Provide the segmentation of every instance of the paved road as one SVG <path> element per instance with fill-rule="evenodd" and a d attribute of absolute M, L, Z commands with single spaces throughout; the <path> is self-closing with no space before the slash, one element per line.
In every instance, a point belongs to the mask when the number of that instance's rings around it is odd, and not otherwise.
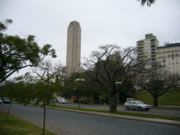
<path fill-rule="evenodd" d="M 151 108 L 148 112 L 146 111 L 130 111 L 124 110 L 126 109 L 122 106 L 118 106 L 117 110 L 123 112 L 135 112 L 140 113 L 155 114 L 162 115 L 175 116 L 179 116 L 180 118 L 180 108 L 176 109 L 159 108 Z M 94 109 L 105 110 L 109 110 L 109 106 L 107 105 L 91 105 L 81 104 L 81 108 Z M 58 105 L 70 107 L 78 107 L 78 105 L 76 104 L 56 104 Z"/>
<path fill-rule="evenodd" d="M 79 113 L 70 112 L 64 111 L 47 109 L 47 125 L 46 127 L 50 130 L 58 134 L 59 135 L 179 135 L 180 131 L 180 127 L 169 125 L 155 123 L 138 121 L 130 120 L 115 118 L 98 116 L 94 115 L 90 115 Z M 35 107 L 31 107 L 29 106 L 25 107 L 22 105 L 13 105 L 12 108 L 11 112 L 15 115 L 23 119 L 31 122 L 37 125 L 42 125 L 42 115 L 43 111 L 42 108 Z M 0 104 L 0 110 L 7 111 L 8 105 L 4 105 Z"/>

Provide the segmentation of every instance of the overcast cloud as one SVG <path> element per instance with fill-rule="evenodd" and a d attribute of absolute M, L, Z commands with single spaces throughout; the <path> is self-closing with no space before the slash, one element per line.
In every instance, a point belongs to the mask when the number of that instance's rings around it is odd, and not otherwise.
<path fill-rule="evenodd" d="M 67 28 L 70 22 L 76 20 L 80 23 L 82 32 L 81 50 L 81 54 L 82 58 L 88 56 L 92 50 L 96 50 L 99 45 L 110 44 L 116 44 L 124 48 L 130 46 L 135 46 L 137 41 L 144 38 L 145 33 L 152 33 L 156 35 L 161 45 L 162 45 L 166 42 L 180 42 L 180 0 L 157 0 L 155 4 L 150 7 L 144 6 L 143 8 L 137 0 L 0 0 L 0 21 L 4 20 L 8 18 L 12 19 L 14 23 L 10 25 L 7 34 L 19 35 L 25 37 L 30 34 L 35 35 L 37 42 L 41 45 L 49 43 L 55 48 L 58 56 L 56 60 L 62 62 L 65 66 L 66 56 Z"/>

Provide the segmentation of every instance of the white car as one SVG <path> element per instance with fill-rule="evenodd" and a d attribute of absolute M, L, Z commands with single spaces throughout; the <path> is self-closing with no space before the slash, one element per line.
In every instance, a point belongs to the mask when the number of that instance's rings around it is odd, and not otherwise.
<path fill-rule="evenodd" d="M 125 109 L 128 110 L 133 110 L 146 111 L 150 111 L 148 110 L 152 107 L 150 105 L 146 104 L 144 104 L 144 102 L 136 100 L 129 100 L 131 101 L 127 101 L 124 105 Z"/>
<path fill-rule="evenodd" d="M 1 105 L 2 101 L 0 98 L 0 103 Z"/>
<path fill-rule="evenodd" d="M 3 103 L 6 104 L 10 104 L 12 102 L 7 98 L 3 98 Z"/>
<path fill-rule="evenodd" d="M 57 100 L 58 103 L 64 104 L 68 104 L 68 100 L 62 97 L 58 97 Z"/>

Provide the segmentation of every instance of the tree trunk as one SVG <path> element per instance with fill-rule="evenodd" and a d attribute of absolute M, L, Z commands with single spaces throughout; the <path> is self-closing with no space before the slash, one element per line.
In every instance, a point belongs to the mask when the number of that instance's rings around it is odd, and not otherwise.
<path fill-rule="evenodd" d="M 8 120 L 9 116 L 12 103 L 11 100 L 8 108 L 8 112 L 7 115 L 6 120 Z"/>
<path fill-rule="evenodd" d="M 109 97 L 109 100 L 110 112 L 116 112 L 117 108 L 117 102 L 115 94 L 111 94 Z"/>
<path fill-rule="evenodd" d="M 77 99 L 78 103 L 78 109 L 82 108 L 81 107 L 81 104 L 79 100 L 79 98 Z"/>
<path fill-rule="evenodd" d="M 43 117 L 43 130 L 42 135 L 45 135 L 45 129 L 46 117 L 46 102 L 44 100 L 43 105 L 44 112 Z"/>
<path fill-rule="evenodd" d="M 158 97 L 153 97 L 153 103 L 154 107 L 158 107 Z"/>
<path fill-rule="evenodd" d="M 77 97 L 78 109 L 80 109 L 80 99 L 79 101 L 80 97 L 79 96 Z"/>
<path fill-rule="evenodd" d="M 80 101 L 78 99 L 78 109 L 80 109 Z"/>

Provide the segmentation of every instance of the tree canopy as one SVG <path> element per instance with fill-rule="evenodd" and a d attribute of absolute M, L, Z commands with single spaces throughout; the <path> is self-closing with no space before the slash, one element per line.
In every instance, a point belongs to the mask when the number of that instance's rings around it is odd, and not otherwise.
<path fill-rule="evenodd" d="M 9 24 L 13 23 L 12 22 L 10 19 L 3 22 L 0 22 L 0 83 L 4 81 L 10 76 L 14 73 L 24 68 L 29 67 L 37 66 L 40 61 L 46 56 L 49 55 L 52 57 L 56 57 L 56 54 L 54 49 L 52 49 L 50 44 L 47 44 L 42 47 L 43 48 L 39 47 L 39 46 L 35 40 L 35 36 L 31 35 L 30 35 L 26 38 L 22 38 L 16 35 L 8 35 L 4 33 L 7 29 Z"/>
<path fill-rule="evenodd" d="M 128 83 L 133 82 L 133 78 L 140 73 L 141 73 L 145 70 L 143 70 L 144 66 L 143 63 L 139 63 L 137 60 L 136 49 L 134 48 L 127 48 L 123 50 L 118 47 L 119 46 L 113 45 L 107 45 L 103 46 L 100 46 L 99 51 L 96 51 L 92 52 L 91 58 L 87 59 L 86 63 L 84 65 L 86 70 L 85 72 L 94 83 L 100 85 L 103 91 L 108 95 L 110 107 L 110 111 L 116 111 L 117 105 L 116 96 Z"/>
<path fill-rule="evenodd" d="M 145 5 L 147 3 L 148 6 L 150 6 L 154 3 L 155 3 L 156 0 L 137 0 L 141 2 L 141 5 Z"/>
<path fill-rule="evenodd" d="M 141 75 L 137 79 L 139 84 L 137 85 L 141 86 L 141 89 L 144 90 L 145 90 L 151 94 L 153 98 L 153 104 L 156 108 L 158 105 L 158 98 L 163 95 L 170 90 L 177 87 L 178 86 L 179 76 L 177 75 L 170 74 L 170 73 L 166 71 L 162 71 L 157 63 L 152 68 L 148 69 L 149 71 L 148 73 Z"/>

